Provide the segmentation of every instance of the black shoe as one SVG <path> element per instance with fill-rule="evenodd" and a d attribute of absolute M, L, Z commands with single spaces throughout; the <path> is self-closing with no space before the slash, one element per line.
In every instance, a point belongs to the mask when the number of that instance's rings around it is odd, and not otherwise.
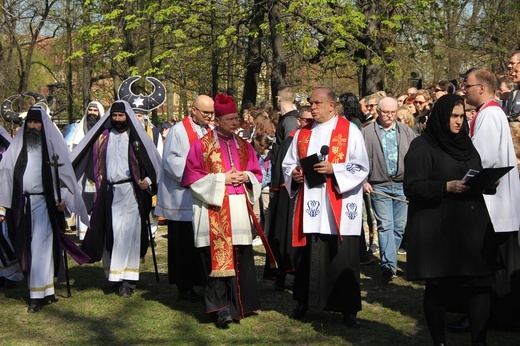
<path fill-rule="evenodd" d="M 18 287 L 18 282 L 7 279 L 8 278 L 1 277 L 0 280 L 0 286 L 5 287 L 3 288 L 9 289 Z"/>
<path fill-rule="evenodd" d="M 466 332 L 470 332 L 471 328 L 469 318 L 467 315 L 465 315 L 455 322 L 449 323 L 447 325 L 447 329 L 452 332 L 458 332 L 462 333 Z"/>
<path fill-rule="evenodd" d="M 120 286 L 119 291 L 119 296 L 123 298 L 129 298 L 131 297 L 133 292 L 132 291 L 130 287 L 124 283 Z"/>
<path fill-rule="evenodd" d="M 45 304 L 50 304 L 58 301 L 58 298 L 57 300 L 54 294 L 51 295 L 46 297 L 43 300 Z"/>
<path fill-rule="evenodd" d="M 361 327 L 361 325 L 357 318 L 355 314 L 344 313 L 343 316 L 343 323 L 348 327 L 352 329 L 360 329 Z"/>
<path fill-rule="evenodd" d="M 279 277 L 278 275 L 273 283 L 273 287 L 276 292 L 281 292 L 285 291 L 286 286 L 285 285 L 285 275 L 280 275 Z"/>
<path fill-rule="evenodd" d="M 185 290 L 179 290 L 179 299 L 195 302 L 195 301 L 199 301 L 203 298 L 201 296 L 196 293 L 192 288 Z"/>
<path fill-rule="evenodd" d="M 368 252 L 366 252 L 360 256 L 360 264 L 363 265 L 368 265 L 377 261 L 377 258 L 371 253 L 367 251 Z"/>
<path fill-rule="evenodd" d="M 42 307 L 43 303 L 43 299 L 31 299 L 30 305 L 29 306 L 27 312 L 32 313 L 36 313 L 40 311 Z"/>
<path fill-rule="evenodd" d="M 386 267 L 382 269 L 382 276 L 385 281 L 388 282 L 392 281 L 393 278 L 395 274 L 394 273 L 392 270 L 392 269 Z"/>
<path fill-rule="evenodd" d="M 302 319 L 305 315 L 308 307 L 302 304 L 298 304 L 295 309 L 294 309 L 292 314 L 292 318 L 297 319 Z"/>
<path fill-rule="evenodd" d="M 223 328 L 227 328 L 229 324 L 233 322 L 233 319 L 230 314 L 228 308 L 221 310 L 217 313 L 217 323 L 218 327 Z"/>

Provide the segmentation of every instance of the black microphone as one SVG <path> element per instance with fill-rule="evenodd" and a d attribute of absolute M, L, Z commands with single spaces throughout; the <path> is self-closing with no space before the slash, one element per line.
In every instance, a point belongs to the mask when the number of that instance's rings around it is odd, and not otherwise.
<path fill-rule="evenodd" d="M 325 145 L 323 145 L 320 150 L 320 161 L 325 161 L 329 152 L 329 146 Z"/>

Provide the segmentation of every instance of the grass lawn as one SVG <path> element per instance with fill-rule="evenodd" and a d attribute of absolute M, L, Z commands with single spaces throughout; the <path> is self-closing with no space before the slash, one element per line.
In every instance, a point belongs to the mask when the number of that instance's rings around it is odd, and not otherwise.
<path fill-rule="evenodd" d="M 160 226 L 157 241 L 157 251 L 160 276 L 160 283 L 156 282 L 150 250 L 141 269 L 140 281 L 133 296 L 128 299 L 119 298 L 115 287 L 106 280 L 100 263 L 78 266 L 69 258 L 72 293 L 72 298 L 66 298 L 66 288 L 64 284 L 56 285 L 56 297 L 58 301 L 46 306 L 37 314 L 26 313 L 28 302 L 28 290 L 25 283 L 14 289 L 0 288 L 0 344 L 5 345 L 268 345 L 427 345 L 432 344 L 424 319 L 422 309 L 423 286 L 397 278 L 390 284 L 383 283 L 380 278 L 378 265 L 363 266 L 361 280 L 363 309 L 358 315 L 363 327 L 359 330 L 350 330 L 342 324 L 340 314 L 324 312 L 310 313 L 300 322 L 289 317 L 294 305 L 289 288 L 284 292 L 274 292 L 270 282 L 262 280 L 264 258 L 262 246 L 255 247 L 258 278 L 263 309 L 253 316 L 247 318 L 225 330 L 216 328 L 213 318 L 204 315 L 202 302 L 192 303 L 178 300 L 176 288 L 167 283 L 166 244 L 166 226 Z M 488 335 L 489 345 L 520 345 L 520 331 L 491 330 Z M 453 345 L 470 345 L 470 334 L 448 334 L 448 344 Z M 405 256 L 400 255 L 400 267 L 404 269 Z M 454 321 L 459 316 L 448 314 L 448 321 Z M 288 285 L 292 285 L 292 277 L 288 277 Z M 202 288 L 196 287 L 197 292 L 202 293 Z"/>

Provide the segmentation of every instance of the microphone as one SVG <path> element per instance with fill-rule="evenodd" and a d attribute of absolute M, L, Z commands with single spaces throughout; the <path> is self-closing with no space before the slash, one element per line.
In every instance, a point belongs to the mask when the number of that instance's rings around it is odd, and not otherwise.
<path fill-rule="evenodd" d="M 135 141 L 132 143 L 135 151 L 138 152 L 139 152 L 140 148 L 140 143 L 139 141 Z M 327 151 L 328 153 L 328 150 Z"/>
<path fill-rule="evenodd" d="M 327 158 L 328 153 L 329 155 L 329 146 L 325 145 L 323 145 L 320 150 L 320 161 L 325 161 Z"/>

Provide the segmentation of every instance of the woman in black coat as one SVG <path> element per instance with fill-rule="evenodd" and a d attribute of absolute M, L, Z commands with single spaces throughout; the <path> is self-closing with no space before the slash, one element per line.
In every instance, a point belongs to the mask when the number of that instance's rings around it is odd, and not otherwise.
<path fill-rule="evenodd" d="M 468 310 L 472 331 L 472 343 L 477 344 L 486 342 L 486 325 L 489 314 L 490 287 L 494 279 L 494 272 L 502 265 L 495 240 L 493 227 L 481 192 L 471 190 L 462 180 L 469 169 L 482 170 L 481 160 L 468 135 L 468 127 L 465 118 L 464 102 L 461 97 L 454 95 L 446 95 L 438 100 L 428 121 L 428 125 L 423 135 L 413 141 L 405 158 L 404 192 L 409 200 L 408 217 L 406 232 L 408 241 L 407 258 L 407 275 L 409 280 L 425 280 L 424 309 L 429 330 L 435 345 L 446 344 L 445 321 L 446 303 L 452 295 L 458 294 L 468 298 Z"/>

